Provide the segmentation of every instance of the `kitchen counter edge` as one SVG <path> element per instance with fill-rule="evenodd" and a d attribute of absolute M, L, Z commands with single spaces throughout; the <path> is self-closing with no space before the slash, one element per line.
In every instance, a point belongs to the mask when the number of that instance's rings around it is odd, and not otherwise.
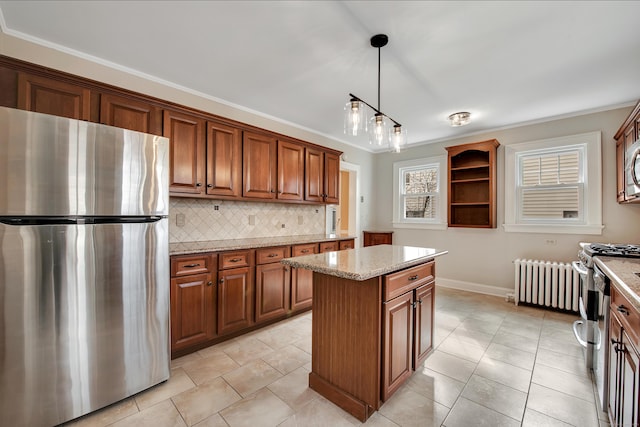
<path fill-rule="evenodd" d="M 640 259 L 632 258 L 597 256 L 593 258 L 596 264 L 611 280 L 612 285 L 629 300 L 636 310 L 640 311 L 640 278 L 635 274 L 640 272 Z"/>

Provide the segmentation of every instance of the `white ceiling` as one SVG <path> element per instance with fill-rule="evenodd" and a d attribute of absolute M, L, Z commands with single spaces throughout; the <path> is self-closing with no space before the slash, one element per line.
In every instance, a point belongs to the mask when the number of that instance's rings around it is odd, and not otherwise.
<path fill-rule="evenodd" d="M 381 110 L 405 126 L 411 143 L 425 143 L 525 123 L 627 105 L 640 99 L 640 2 L 594 1 L 344 1 L 0 1 L 0 25 L 3 32 L 201 93 L 216 100 L 265 115 L 371 151 L 378 151 L 365 140 L 343 135 L 343 108 L 351 92 L 376 106 L 378 51 L 370 46 L 370 36 L 380 33 L 389 35 L 389 44 L 381 50 Z M 456 111 L 472 111 L 474 123 L 460 128 L 449 127 L 446 117 Z"/>

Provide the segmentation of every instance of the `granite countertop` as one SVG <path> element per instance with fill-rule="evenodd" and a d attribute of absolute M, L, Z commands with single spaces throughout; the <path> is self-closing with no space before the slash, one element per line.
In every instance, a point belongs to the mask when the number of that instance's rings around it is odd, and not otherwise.
<path fill-rule="evenodd" d="M 635 273 L 640 273 L 640 259 L 636 258 L 610 257 L 602 256 L 598 256 L 593 258 L 597 266 L 611 279 L 612 285 L 624 295 L 630 302 L 636 310 L 640 311 L 640 277 Z"/>
<path fill-rule="evenodd" d="M 232 239 L 209 241 L 201 241 L 170 243 L 169 248 L 170 255 L 178 255 L 219 251 L 248 249 L 277 246 L 322 242 L 335 240 L 335 241 L 353 239 L 357 237 L 349 235 L 318 234 L 316 235 L 282 236 L 278 237 L 247 238 L 243 239 Z"/>
<path fill-rule="evenodd" d="M 281 261 L 283 264 L 298 268 L 302 268 L 325 274 L 347 279 L 362 281 L 378 276 L 423 263 L 428 260 L 448 253 L 448 251 L 431 248 L 427 248 L 392 245 L 379 245 L 320 254 L 303 256 L 292 258 L 287 258 Z"/>

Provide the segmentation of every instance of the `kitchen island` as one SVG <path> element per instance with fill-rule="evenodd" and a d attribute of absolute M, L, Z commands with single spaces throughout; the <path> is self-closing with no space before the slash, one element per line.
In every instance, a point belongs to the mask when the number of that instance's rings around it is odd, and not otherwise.
<path fill-rule="evenodd" d="M 435 270 L 435 257 L 448 253 L 439 249 L 389 245 L 380 245 L 341 251 L 283 259 L 282 263 L 288 266 L 313 270 L 312 370 L 309 376 L 310 387 L 364 423 L 411 375 L 432 349 Z"/>

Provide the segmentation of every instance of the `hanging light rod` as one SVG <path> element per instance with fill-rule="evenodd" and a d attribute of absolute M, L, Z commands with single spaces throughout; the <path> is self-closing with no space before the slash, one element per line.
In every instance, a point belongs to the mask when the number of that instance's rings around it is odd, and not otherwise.
<path fill-rule="evenodd" d="M 345 133 L 356 136 L 363 131 L 368 131 L 370 138 L 369 140 L 370 144 L 383 145 L 386 138 L 391 151 L 399 152 L 401 147 L 406 144 L 407 134 L 400 123 L 382 112 L 380 105 L 381 48 L 388 44 L 388 36 L 384 34 L 377 34 L 370 38 L 371 46 L 378 49 L 378 103 L 377 108 L 373 106 L 354 94 L 350 93 L 350 100 L 345 107 Z M 376 113 L 368 119 L 364 109 L 364 104 Z M 386 120 L 394 123 L 393 129 L 387 132 Z M 366 126 L 368 121 L 372 121 L 370 127 Z"/>

